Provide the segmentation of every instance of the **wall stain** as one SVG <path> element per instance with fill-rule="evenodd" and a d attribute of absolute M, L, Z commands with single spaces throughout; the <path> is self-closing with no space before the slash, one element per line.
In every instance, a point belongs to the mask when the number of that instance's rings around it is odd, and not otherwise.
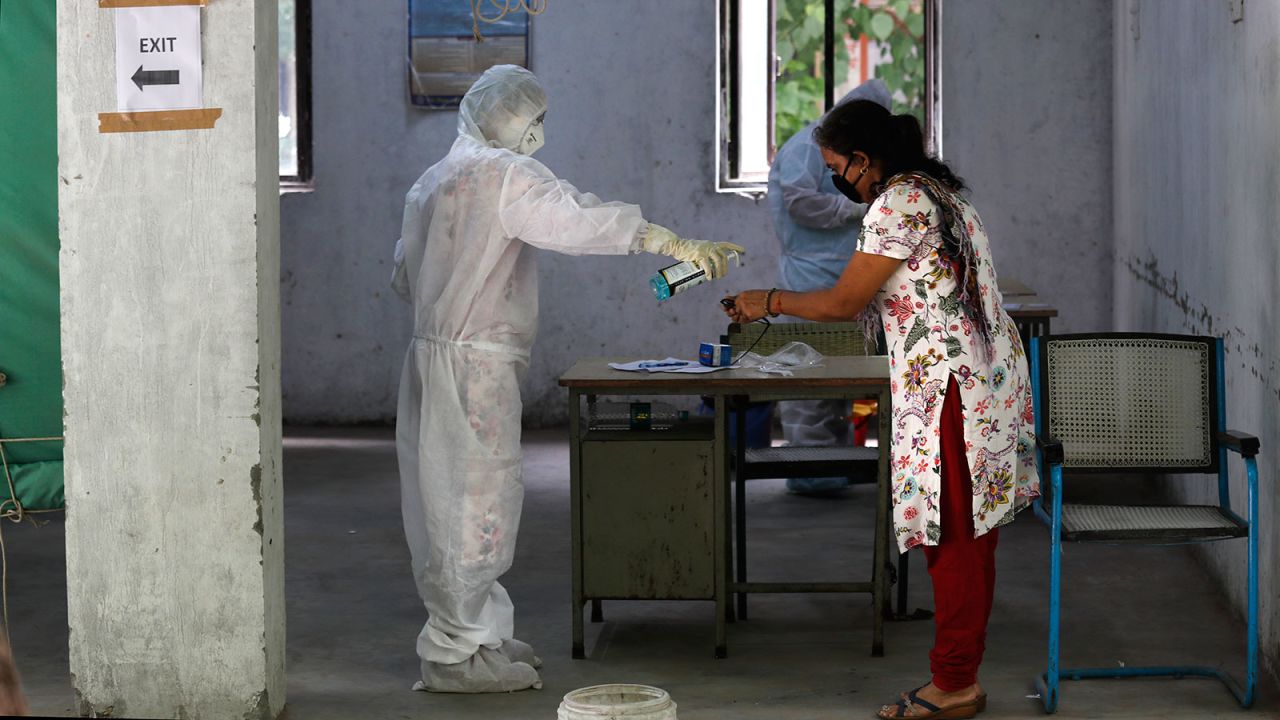
<path fill-rule="evenodd" d="M 1183 314 L 1182 326 L 1188 333 L 1222 336 L 1228 380 L 1236 364 L 1259 381 L 1268 392 L 1280 397 L 1280 360 L 1266 355 L 1258 342 L 1250 338 L 1247 332 L 1237 325 L 1231 325 L 1222 318 L 1214 315 L 1210 308 L 1181 288 L 1176 271 L 1171 275 L 1165 275 L 1158 266 L 1158 260 L 1153 255 L 1147 258 L 1130 257 L 1123 262 L 1134 278 L 1174 304 Z"/>
<path fill-rule="evenodd" d="M 261 464 L 256 464 L 250 471 L 251 488 L 256 514 L 256 521 L 253 526 L 253 530 L 261 536 L 264 528 L 263 523 L 261 490 L 262 474 L 262 468 Z"/>

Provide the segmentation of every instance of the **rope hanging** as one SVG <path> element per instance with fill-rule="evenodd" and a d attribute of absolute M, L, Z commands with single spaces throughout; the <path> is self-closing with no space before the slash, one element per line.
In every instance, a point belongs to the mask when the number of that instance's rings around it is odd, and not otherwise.
<path fill-rule="evenodd" d="M 492 24 L 502 21 L 508 14 L 522 10 L 531 16 L 543 13 L 546 8 L 547 0 L 487 0 L 497 14 L 493 15 L 486 15 L 482 9 L 486 0 L 469 0 L 473 17 L 473 34 L 477 42 L 483 41 L 480 29 L 480 22 Z"/>

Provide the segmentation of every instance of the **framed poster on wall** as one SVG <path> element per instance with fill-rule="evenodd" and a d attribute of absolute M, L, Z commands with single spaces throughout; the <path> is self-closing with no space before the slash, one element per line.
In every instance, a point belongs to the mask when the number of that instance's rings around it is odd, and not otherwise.
<path fill-rule="evenodd" d="M 511 64 L 529 67 L 529 15 L 523 12 L 511 13 L 498 22 L 481 26 L 483 41 L 477 41 L 473 33 L 473 19 L 470 3 L 463 0 L 408 0 L 409 13 L 408 66 L 410 100 L 414 106 L 430 109 L 452 109 L 458 107 L 463 95 L 480 74 L 490 67 L 500 64 Z"/>

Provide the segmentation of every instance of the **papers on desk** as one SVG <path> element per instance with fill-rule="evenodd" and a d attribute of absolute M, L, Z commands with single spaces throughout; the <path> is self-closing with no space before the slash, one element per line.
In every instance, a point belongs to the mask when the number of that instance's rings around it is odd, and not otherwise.
<path fill-rule="evenodd" d="M 1006 311 L 1031 310 L 1040 310 L 1047 309 L 1051 306 L 1045 303 L 1014 303 L 1004 302 L 1003 307 Z"/>
<path fill-rule="evenodd" d="M 644 360 L 625 363 L 609 363 L 610 368 L 621 371 L 655 373 L 660 372 L 673 373 L 699 374 L 739 368 L 738 365 L 715 367 L 704 366 L 695 361 L 689 361 L 669 357 L 664 360 Z"/>

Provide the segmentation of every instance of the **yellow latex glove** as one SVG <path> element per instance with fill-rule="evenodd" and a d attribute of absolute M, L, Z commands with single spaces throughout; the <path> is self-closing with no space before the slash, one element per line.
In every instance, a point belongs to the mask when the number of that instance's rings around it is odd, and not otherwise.
<path fill-rule="evenodd" d="M 728 272 L 730 255 L 736 254 L 740 257 L 745 254 L 745 248 L 734 243 L 709 241 L 681 238 L 662 226 L 650 224 L 641 242 L 641 249 L 649 253 L 666 255 L 681 261 L 693 261 L 707 273 L 708 279 L 714 280 L 725 276 Z"/>

